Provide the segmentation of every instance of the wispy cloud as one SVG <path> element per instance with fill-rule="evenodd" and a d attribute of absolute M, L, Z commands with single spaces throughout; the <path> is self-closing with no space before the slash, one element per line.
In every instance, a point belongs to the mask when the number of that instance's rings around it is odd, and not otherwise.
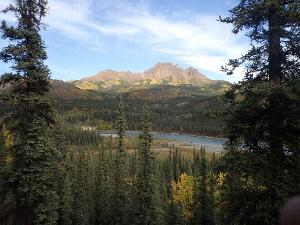
<path fill-rule="evenodd" d="M 137 29 L 131 26 L 127 26 L 123 24 L 115 23 L 112 21 L 104 21 L 96 20 L 97 15 L 92 10 L 93 6 L 92 1 L 88 0 L 50 0 L 49 5 L 50 11 L 46 21 L 50 26 L 51 28 L 56 29 L 60 31 L 69 37 L 73 38 L 86 40 L 91 38 L 95 39 L 99 38 L 99 34 L 110 35 L 125 35 L 132 34 L 138 31 Z"/>
<path fill-rule="evenodd" d="M 66 37 L 77 41 L 84 44 L 87 50 L 95 51 L 99 52 L 104 51 L 108 51 L 113 42 L 105 43 L 108 38 L 111 40 L 120 40 L 124 42 L 133 43 L 140 45 L 159 53 L 169 55 L 185 64 L 214 73 L 220 73 L 220 67 L 226 63 L 228 59 L 238 57 L 248 48 L 241 38 L 236 36 L 231 33 L 231 27 L 217 21 L 218 15 L 197 14 L 189 12 L 165 12 L 153 11 L 144 1 L 128 0 L 49 0 L 49 6 L 50 12 L 45 22 L 49 25 L 49 32 L 57 31 Z M 233 81 L 241 79 L 242 75 L 238 74 L 227 79 Z M 10 0 L 0 0 L 0 6 L 5 5 Z"/>
<path fill-rule="evenodd" d="M 48 15 L 46 19 L 46 23 L 50 25 L 50 29 L 55 29 L 61 32 L 65 35 L 70 38 L 74 38 L 79 40 L 84 39 L 88 37 L 88 31 L 84 24 L 88 19 L 90 15 L 90 1 L 80 0 L 73 1 L 65 0 L 49 0 L 49 11 Z"/>
<path fill-rule="evenodd" d="M 140 41 L 147 41 L 151 46 L 152 44 L 154 50 L 167 54 L 173 55 L 179 60 L 187 64 L 216 73 L 220 73 L 220 67 L 226 63 L 229 58 L 239 57 L 241 53 L 245 51 L 246 47 L 238 38 L 231 34 L 230 27 L 219 23 L 216 19 L 216 16 L 208 15 L 189 15 L 194 16 L 192 19 L 188 18 L 185 20 L 170 20 L 163 16 L 155 16 L 150 14 L 146 14 L 135 17 L 122 18 L 123 20 L 135 27 L 141 28 L 141 34 Z M 236 76 L 231 78 L 236 80 Z"/>
<path fill-rule="evenodd" d="M 153 13 L 145 3 L 126 1 L 110 1 L 106 0 L 99 2 L 88 0 L 78 0 L 74 1 L 66 0 L 49 0 L 51 12 L 47 21 L 53 29 L 57 29 L 69 38 L 77 39 L 88 43 L 90 49 L 99 49 L 95 46 L 101 46 L 102 37 L 109 36 L 126 41 L 148 46 L 154 51 L 170 55 L 183 63 L 215 73 L 220 73 L 220 67 L 226 63 L 229 58 L 239 57 L 241 53 L 246 50 L 246 45 L 237 37 L 231 33 L 231 27 L 217 21 L 218 15 L 212 15 L 192 14 L 185 12 L 174 12 L 171 16 L 158 12 Z M 227 79 L 232 80 L 240 79 L 241 76 L 237 75 Z"/>

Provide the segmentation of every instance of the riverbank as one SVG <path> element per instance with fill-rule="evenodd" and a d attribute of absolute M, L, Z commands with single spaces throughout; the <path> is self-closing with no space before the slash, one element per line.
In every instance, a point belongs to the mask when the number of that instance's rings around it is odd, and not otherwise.
<path fill-rule="evenodd" d="M 192 135 L 188 134 L 172 133 L 166 133 L 154 131 L 150 133 L 152 133 L 154 141 L 157 142 L 161 142 L 160 146 L 164 146 L 168 148 L 172 147 L 190 149 L 199 149 L 203 147 L 208 151 L 223 151 L 223 144 L 225 143 L 226 139 L 220 138 Z M 115 131 L 109 131 L 105 130 L 107 131 L 97 131 L 97 132 L 100 136 L 111 137 L 115 138 L 117 135 Z M 139 136 L 140 132 L 138 131 L 127 131 L 126 134 L 127 137 L 136 138 Z"/>

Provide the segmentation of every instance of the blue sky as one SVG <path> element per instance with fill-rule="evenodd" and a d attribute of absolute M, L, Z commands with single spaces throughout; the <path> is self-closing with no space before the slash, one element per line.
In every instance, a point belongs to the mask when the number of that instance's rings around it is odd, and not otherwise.
<path fill-rule="evenodd" d="M 48 26 L 46 31 L 42 34 L 46 43 L 48 55 L 47 63 L 52 71 L 52 77 L 56 79 L 71 80 L 79 79 L 105 69 L 139 72 L 149 68 L 158 62 L 170 62 L 178 64 L 184 67 L 192 66 L 213 79 L 225 79 L 231 81 L 236 81 L 241 79 L 243 72 L 241 68 L 234 76 L 227 76 L 220 72 L 220 67 L 230 58 L 238 57 L 245 52 L 248 47 L 247 40 L 241 35 L 237 36 L 232 34 L 230 25 L 219 23 L 217 19 L 219 15 L 227 15 L 229 9 L 236 5 L 238 0 L 113 0 L 49 0 L 49 13 L 45 21 Z M 14 23 L 14 18 L 10 15 L 1 15 L 0 19 L 5 19 Z M 6 5 L 12 0 L 0 0 L 0 10 Z M 0 74 L 7 70 L 7 66 L 0 62 Z M 6 43 L 1 39 L 0 48 Z"/>

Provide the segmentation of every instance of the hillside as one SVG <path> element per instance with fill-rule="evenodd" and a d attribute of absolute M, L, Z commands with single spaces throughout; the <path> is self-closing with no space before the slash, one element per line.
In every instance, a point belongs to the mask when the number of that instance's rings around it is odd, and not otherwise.
<path fill-rule="evenodd" d="M 51 80 L 51 85 L 50 94 L 54 97 L 58 99 L 69 100 L 101 100 L 102 98 L 94 92 L 89 90 L 84 90 L 74 86 L 73 85 L 60 80 Z"/>
<path fill-rule="evenodd" d="M 197 70 L 191 67 L 184 69 L 177 65 L 169 63 L 158 63 L 153 67 L 143 72 L 139 73 L 135 73 L 128 71 L 124 72 L 120 71 L 107 70 L 99 72 L 96 75 L 84 78 L 80 80 L 74 81 L 69 82 L 82 90 L 91 90 L 105 92 L 109 91 L 122 92 L 127 92 L 156 87 L 163 86 L 174 86 L 179 87 L 186 86 L 205 87 L 205 89 L 214 87 L 215 84 L 219 84 L 212 90 L 217 92 L 224 89 L 228 88 L 230 83 L 223 81 L 218 81 L 212 80 L 207 77 L 201 73 Z"/>
<path fill-rule="evenodd" d="M 100 100 L 103 98 L 100 96 L 95 92 L 88 90 L 83 90 L 73 85 L 60 80 L 50 80 L 51 87 L 50 90 L 50 94 L 55 98 L 59 100 Z M 2 91 L 2 93 L 9 89 L 9 86 L 0 86 L 0 94 Z"/>
<path fill-rule="evenodd" d="M 228 84 L 221 82 L 217 83 L 217 82 L 202 87 L 196 86 L 191 86 L 180 85 L 182 86 L 162 85 L 158 86 L 144 89 L 137 90 L 133 90 L 125 94 L 128 99 L 153 100 L 165 100 L 172 99 L 189 98 L 194 99 L 201 96 L 214 96 L 219 95 L 228 88 Z"/>
<path fill-rule="evenodd" d="M 152 100 L 165 100 L 177 98 L 194 98 L 198 96 L 217 95 L 221 94 L 231 85 L 229 82 L 218 80 L 212 80 L 202 74 L 197 70 L 191 67 L 184 69 L 177 65 L 169 63 L 158 63 L 153 67 L 141 73 L 133 73 L 129 71 L 123 72 L 108 70 L 102 71 L 93 76 L 83 78 L 81 80 L 66 82 L 59 80 L 51 80 L 51 87 L 50 92 L 53 97 L 60 100 L 100 100 L 107 97 L 113 97 L 119 93 L 124 93 L 129 99 Z M 0 91 L 7 89 L 2 87 L 1 87 Z"/>

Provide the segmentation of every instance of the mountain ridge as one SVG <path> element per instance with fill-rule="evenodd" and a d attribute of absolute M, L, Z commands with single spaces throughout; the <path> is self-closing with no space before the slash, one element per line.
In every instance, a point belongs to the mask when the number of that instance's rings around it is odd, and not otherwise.
<path fill-rule="evenodd" d="M 198 87 L 210 85 L 220 81 L 211 80 L 206 76 L 193 67 L 189 67 L 185 69 L 176 64 L 168 63 L 157 63 L 156 65 L 144 71 L 145 72 L 136 73 L 128 71 L 117 71 L 109 69 L 104 70 L 99 72 L 92 76 L 85 77 L 79 80 L 69 82 L 80 89 L 88 90 L 101 91 L 114 90 L 124 92 L 135 90 L 143 89 L 155 86 L 165 85 L 176 86 L 198 86 Z M 229 85 L 229 82 L 223 81 L 225 85 Z"/>
<path fill-rule="evenodd" d="M 65 100 L 101 100 L 104 99 L 95 92 L 90 90 L 83 90 L 73 85 L 61 80 L 51 79 L 49 81 L 50 85 L 49 94 L 56 99 Z M 9 92 L 11 88 L 11 84 L 8 84 L 4 85 L 0 85 L 0 95 Z M 0 101 L 1 103 L 1 98 Z"/>
<path fill-rule="evenodd" d="M 124 71 L 105 70 L 97 73 L 96 75 L 83 78 L 81 80 L 75 81 L 50 80 L 51 87 L 50 89 L 50 93 L 54 98 L 64 100 L 102 100 L 103 98 L 115 96 L 121 93 L 126 95 L 131 99 L 162 99 L 181 98 L 186 97 L 193 98 L 200 95 L 218 95 L 224 93 L 224 91 L 228 89 L 231 84 L 229 82 L 217 80 L 211 80 L 197 70 L 191 67 L 184 69 L 177 65 L 170 63 L 158 63 L 153 67 L 141 73 L 135 73 L 128 71 Z M 0 86 L 0 93 L 10 88 L 9 86 L 5 87 Z"/>

